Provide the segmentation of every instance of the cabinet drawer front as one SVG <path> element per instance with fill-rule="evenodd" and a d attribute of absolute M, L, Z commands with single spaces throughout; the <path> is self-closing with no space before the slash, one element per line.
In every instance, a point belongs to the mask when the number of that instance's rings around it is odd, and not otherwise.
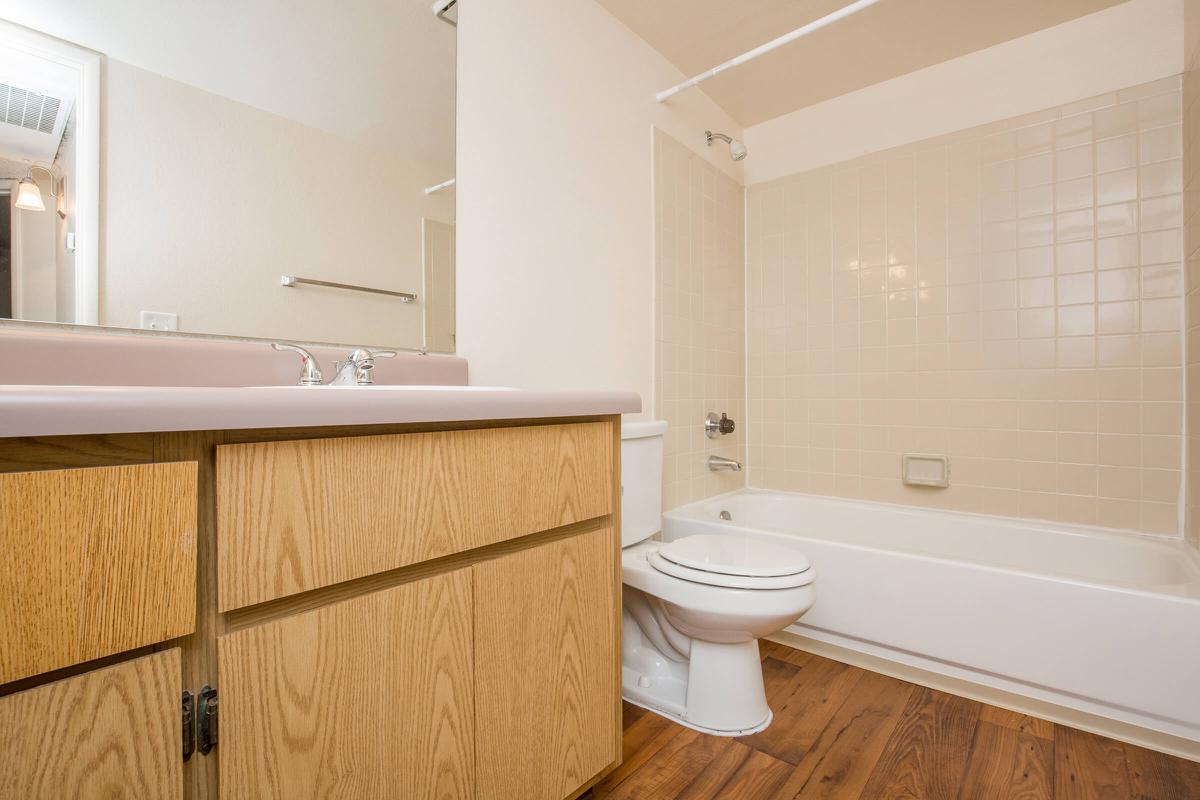
<path fill-rule="evenodd" d="M 120 797 L 135 800 L 169 800 L 182 797 L 180 698 L 181 694 L 181 659 L 178 647 L 0 698 L 0 797 L 27 800 L 97 800 Z"/>
<path fill-rule="evenodd" d="M 4 474 L 0 476 L 0 643 L 0 684 L 184 635 L 194 630 L 197 497 L 197 466 L 195 461 Z"/>
<path fill-rule="evenodd" d="M 612 509 L 613 434 L 610 422 L 568 424 L 229 445 L 217 449 L 217 502 L 219 605 L 226 611 L 609 514 Z"/>
<path fill-rule="evenodd" d="M 474 714 L 470 571 L 461 570 L 383 590 L 222 636 L 218 640 L 221 722 L 220 745 L 220 797 L 224 800 L 319 797 L 395 798 L 399 800 L 446 800 L 474 798 L 473 760 Z"/>

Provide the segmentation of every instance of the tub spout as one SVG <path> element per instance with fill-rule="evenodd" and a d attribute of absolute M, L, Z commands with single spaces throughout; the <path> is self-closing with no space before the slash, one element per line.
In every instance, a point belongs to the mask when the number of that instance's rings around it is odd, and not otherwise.
<path fill-rule="evenodd" d="M 713 471 L 728 470 L 739 472 L 742 470 L 742 464 L 736 460 L 714 455 L 708 458 L 707 463 L 708 468 Z"/>

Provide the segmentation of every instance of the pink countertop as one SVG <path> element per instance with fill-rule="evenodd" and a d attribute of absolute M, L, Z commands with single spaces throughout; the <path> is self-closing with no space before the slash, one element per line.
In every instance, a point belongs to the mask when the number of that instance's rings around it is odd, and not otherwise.
<path fill-rule="evenodd" d="M 288 386 L 242 387 L 72 386 L 5 385 L 0 386 L 0 437 L 375 424 L 414 423 L 583 416 L 637 413 L 642 409 L 639 395 L 629 392 L 539 392 L 460 386 L 432 388 L 416 387 L 306 387 Z"/>
<path fill-rule="evenodd" d="M 468 386 L 468 364 L 462 357 L 404 352 L 376 362 L 375 387 L 297 387 L 301 361 L 297 354 L 275 352 L 267 342 L 16 324 L 0 324 L 0 437 L 436 422 L 605 415 L 640 412 L 641 399 L 631 392 L 545 392 L 486 389 Z M 331 380 L 334 361 L 346 357 L 348 348 L 314 344 L 310 348 Z"/>

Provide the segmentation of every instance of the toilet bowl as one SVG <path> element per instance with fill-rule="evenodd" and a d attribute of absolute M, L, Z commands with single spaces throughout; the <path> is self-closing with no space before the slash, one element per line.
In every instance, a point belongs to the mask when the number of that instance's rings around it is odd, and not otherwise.
<path fill-rule="evenodd" d="M 813 605 L 815 572 L 800 551 L 743 535 L 687 535 L 665 542 L 649 538 L 661 529 L 661 462 L 665 422 L 625 424 L 622 430 L 622 515 L 623 631 L 622 686 L 624 699 L 705 733 L 739 737 L 768 727 L 773 715 L 766 701 L 757 640 L 791 624 Z"/>

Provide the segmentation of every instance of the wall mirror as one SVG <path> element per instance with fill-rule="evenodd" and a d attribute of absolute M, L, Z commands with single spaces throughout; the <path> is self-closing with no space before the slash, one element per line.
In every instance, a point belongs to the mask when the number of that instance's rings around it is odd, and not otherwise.
<path fill-rule="evenodd" d="M 2 0 L 0 15 L 0 318 L 250 338 L 454 351 L 456 7 L 451 0 L 432 7 L 429 0 L 360 0 L 351 4 L 265 0 L 162 2 L 158 0 Z"/>

